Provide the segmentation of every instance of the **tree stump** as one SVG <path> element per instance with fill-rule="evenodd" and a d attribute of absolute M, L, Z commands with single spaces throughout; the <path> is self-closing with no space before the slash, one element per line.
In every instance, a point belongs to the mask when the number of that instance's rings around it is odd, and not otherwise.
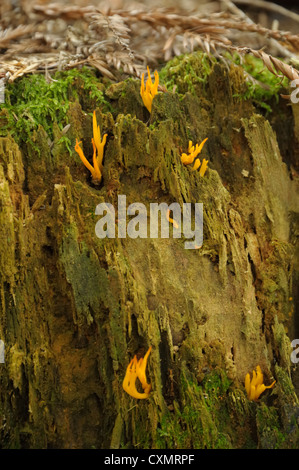
<path fill-rule="evenodd" d="M 298 150 L 298 105 L 289 106 L 281 99 L 269 117 L 249 99 L 245 101 L 234 95 L 244 87 L 244 77 L 237 66 L 232 70 L 213 62 L 210 73 L 193 93 L 160 92 L 154 99 L 151 115 L 144 106 L 139 93 L 140 81 L 131 79 L 114 84 L 98 80 L 107 106 L 87 93 L 78 80 L 72 84 L 78 97 L 70 97 L 65 113 L 65 122 L 71 125 L 64 135 L 60 122 L 49 122 L 52 138 L 41 123 L 28 135 L 16 135 L 17 127 L 9 126 L 9 111 L 1 109 L 2 135 L 0 139 L 0 291 L 1 295 L 0 338 L 5 343 L 5 363 L 0 365 L 0 448 L 149 448 L 168 449 L 221 448 L 294 448 L 298 446 L 299 403 L 294 386 L 294 366 L 290 359 L 291 341 L 299 332 L 294 313 L 298 294 L 298 180 L 294 156 Z M 151 203 L 203 203 L 203 245 L 196 249 L 185 249 L 185 238 L 98 238 L 94 230 L 99 217 L 94 213 L 98 204 L 105 202 L 117 207 L 119 195 L 126 195 L 127 205 L 140 201 L 148 210 Z M 108 133 L 104 154 L 102 184 L 96 187 L 74 149 L 75 139 L 82 140 L 86 157 L 91 161 L 92 113 L 95 109 L 102 134 Z M 148 400 L 138 400 L 128 395 L 121 386 L 132 356 L 142 357 L 151 345 L 146 375 L 152 387 Z M 209 160 L 207 172 L 203 177 L 181 162 L 180 154 L 187 151 L 189 141 L 199 143 L 209 137 L 200 156 Z M 274 387 L 264 392 L 256 402 L 248 399 L 244 384 L 245 376 L 258 366 L 262 368 L 265 386 L 276 380 Z M 19 81 L 32 80 L 28 75 Z"/>

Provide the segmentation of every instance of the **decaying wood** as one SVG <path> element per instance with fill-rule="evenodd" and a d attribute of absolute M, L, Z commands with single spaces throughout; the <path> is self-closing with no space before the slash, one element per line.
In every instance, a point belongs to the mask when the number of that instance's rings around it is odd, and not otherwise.
<path fill-rule="evenodd" d="M 294 311 L 298 302 L 295 286 L 299 278 L 298 234 L 299 230 L 298 162 L 299 122 L 298 107 L 279 102 L 269 120 L 259 113 L 254 98 L 239 100 L 235 94 L 246 87 L 240 68 L 228 69 L 223 51 L 257 56 L 274 76 L 298 79 L 298 72 L 288 60 L 297 58 L 298 36 L 255 24 L 229 0 L 222 11 L 216 1 L 208 13 L 202 9 L 189 14 L 180 10 L 112 9 L 63 4 L 36 4 L 35 0 L 2 1 L 0 5 L 1 47 L 0 77 L 13 82 L 24 74 L 44 74 L 50 87 L 61 80 L 51 72 L 89 64 L 112 81 L 94 79 L 104 91 L 105 103 L 95 98 L 82 83 L 84 69 L 72 83 L 72 95 L 60 120 L 52 115 L 23 136 L 18 110 L 2 107 L 0 149 L 0 339 L 5 341 L 6 364 L 0 364 L 0 448 L 100 448 L 107 449 L 298 448 L 299 403 L 294 380 L 296 369 L 290 358 L 292 333 L 297 328 Z M 119 195 L 125 195 L 130 202 L 138 199 L 147 209 L 152 202 L 203 203 L 204 242 L 194 250 L 186 250 L 183 239 L 98 238 L 95 233 L 97 205 L 106 200 L 117 209 Z M 212 67 L 204 85 L 200 82 L 195 93 L 157 93 L 150 116 L 141 99 L 139 80 L 122 80 L 129 75 L 140 76 L 147 64 L 154 68 L 175 55 L 200 48 L 223 59 Z M 74 149 L 76 139 L 82 140 L 87 157 L 91 160 L 92 110 L 96 111 L 102 134 L 107 133 L 101 186 L 96 188 Z M 148 399 L 136 401 L 122 387 L 128 364 L 134 355 L 141 358 L 151 345 L 152 349 L 146 373 L 152 388 Z M 182 164 L 181 155 L 192 138 L 193 143 L 208 139 L 202 154 L 210 162 L 204 177 Z M 248 400 L 243 378 L 259 364 L 267 383 L 277 382 L 257 403 Z M 15 82 L 10 85 L 10 94 L 30 108 L 30 100 Z M 40 86 L 24 79 L 34 93 L 34 105 L 39 109 Z M 195 55 L 195 70 L 200 70 L 202 54 Z M 65 100 L 65 92 L 58 92 L 57 107 Z M 179 72 L 173 74 L 177 83 L 186 77 Z M 277 43 L 284 54 L 278 58 Z M 44 121 L 53 126 L 47 132 Z"/>

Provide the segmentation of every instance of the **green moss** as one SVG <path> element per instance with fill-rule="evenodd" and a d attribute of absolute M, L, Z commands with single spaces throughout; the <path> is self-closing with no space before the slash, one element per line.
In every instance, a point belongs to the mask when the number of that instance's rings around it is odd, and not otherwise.
<path fill-rule="evenodd" d="M 239 55 L 234 55 L 226 54 L 226 56 L 232 64 L 230 70 L 230 78 L 232 89 L 233 97 L 242 100 L 251 100 L 257 107 L 261 108 L 267 112 L 271 112 L 274 104 L 279 102 L 279 96 L 283 88 L 287 87 L 288 82 L 286 78 L 277 77 L 265 67 L 262 60 L 254 57 L 249 54 L 242 57 L 242 62 Z M 169 61 L 165 67 L 159 73 L 161 83 L 165 85 L 169 92 L 175 90 L 181 97 L 188 92 L 196 96 L 205 97 L 207 93 L 208 78 L 217 62 L 213 56 L 198 51 L 190 54 L 181 55 Z"/>
<path fill-rule="evenodd" d="M 274 407 L 267 407 L 264 403 L 260 403 L 259 407 L 257 409 L 257 413 L 256 418 L 258 434 L 259 442 L 261 448 L 266 449 L 278 449 L 283 447 L 283 444 L 286 438 L 284 434 L 280 431 L 281 425 L 277 411 Z"/>
<path fill-rule="evenodd" d="M 240 56 L 236 54 L 237 55 L 232 56 L 228 54 L 228 56 L 233 63 L 242 67 L 248 75 L 245 79 L 245 88 L 240 92 L 236 91 L 233 97 L 237 97 L 241 100 L 251 100 L 259 107 L 263 108 L 268 112 L 272 112 L 272 107 L 274 103 L 278 103 L 280 94 L 283 88 L 287 88 L 288 81 L 286 77 L 282 78 L 276 76 L 266 68 L 262 60 L 255 57 L 249 54 L 242 57 L 242 61 L 240 60 Z M 250 80 L 250 76 L 253 77 L 254 80 Z"/>
<path fill-rule="evenodd" d="M 228 390 L 231 384 L 231 382 L 223 371 L 219 370 L 220 371 L 214 371 L 206 376 L 203 381 L 203 386 L 205 391 L 208 395 L 210 403 L 215 402 L 218 398 L 223 396 Z"/>
<path fill-rule="evenodd" d="M 86 68 L 80 70 L 76 69 L 65 72 L 56 72 L 49 82 L 42 74 L 28 75 L 16 80 L 13 84 L 8 85 L 6 89 L 6 102 L 0 106 L 1 129 L 0 135 L 7 135 L 9 132 L 19 144 L 31 140 L 32 133 L 40 126 L 44 128 L 49 138 L 53 140 L 53 123 L 56 121 L 61 131 L 68 123 L 67 114 L 71 101 L 79 100 L 81 104 L 87 111 L 91 112 L 96 106 L 100 105 L 107 109 L 110 107 L 109 103 L 105 100 L 103 92 L 104 86 L 92 71 Z M 65 143 L 69 151 L 71 150 L 70 143 L 65 135 L 62 139 Z"/>
<path fill-rule="evenodd" d="M 284 448 L 293 449 L 298 448 L 299 438 L 298 418 L 299 412 L 299 402 L 292 383 L 291 378 L 285 367 L 281 367 L 275 364 L 275 376 L 277 381 L 273 390 L 272 395 L 276 397 L 275 406 L 268 406 L 262 401 L 259 402 L 256 412 L 256 419 L 259 447 L 270 449 L 277 449 Z"/>
<path fill-rule="evenodd" d="M 165 85 L 170 92 L 175 88 L 177 93 L 182 94 L 189 92 L 195 95 L 202 95 L 208 78 L 212 70 L 213 64 L 216 64 L 216 59 L 212 56 L 202 52 L 196 52 L 189 54 L 181 55 L 169 61 L 165 67 L 160 71 L 159 75 L 161 83 Z"/>
<path fill-rule="evenodd" d="M 181 381 L 183 395 L 180 405 L 174 401 L 174 412 L 166 414 L 161 421 L 160 427 L 157 430 L 157 443 L 159 448 L 166 446 L 169 448 L 232 448 L 232 442 L 229 427 L 229 413 L 226 401 L 226 395 L 231 383 L 224 372 L 220 370 L 215 370 L 206 376 L 200 386 L 188 373 L 182 374 Z"/>

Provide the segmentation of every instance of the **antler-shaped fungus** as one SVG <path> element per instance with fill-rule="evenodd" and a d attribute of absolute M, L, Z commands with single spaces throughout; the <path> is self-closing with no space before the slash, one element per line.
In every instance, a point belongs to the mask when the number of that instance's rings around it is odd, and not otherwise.
<path fill-rule="evenodd" d="M 208 160 L 204 159 L 203 160 L 202 165 L 200 161 L 200 160 L 196 158 L 201 151 L 205 143 L 208 139 L 208 137 L 201 142 L 201 144 L 197 144 L 194 148 L 192 141 L 189 141 L 188 152 L 188 154 L 184 153 L 181 156 L 181 160 L 184 165 L 188 165 L 194 162 L 195 161 L 194 165 L 192 169 L 194 171 L 198 169 L 201 166 L 199 173 L 200 173 L 200 176 L 204 176 L 205 173 L 207 168 Z"/>
<path fill-rule="evenodd" d="M 250 380 L 250 374 L 248 373 L 246 374 L 245 381 L 245 386 L 249 400 L 257 401 L 257 400 L 261 394 L 266 390 L 264 389 L 272 388 L 276 382 L 275 380 L 271 385 L 267 386 L 266 387 L 263 383 L 263 375 L 260 368 L 259 364 L 256 368 L 256 373 L 254 369 L 252 375 L 252 380 Z"/>
<path fill-rule="evenodd" d="M 81 142 L 76 139 L 75 151 L 78 153 L 81 160 L 86 167 L 91 172 L 92 176 L 92 180 L 94 184 L 100 184 L 102 177 L 103 164 L 102 164 L 104 148 L 106 142 L 107 134 L 104 135 L 102 141 L 101 138 L 100 128 L 97 124 L 95 110 L 93 113 L 93 136 L 92 140 L 93 148 L 93 167 L 86 158 L 80 146 Z"/>
<path fill-rule="evenodd" d="M 150 113 L 151 112 L 152 106 L 152 102 L 155 95 L 158 94 L 159 76 L 157 70 L 154 73 L 155 78 L 155 82 L 153 84 L 150 74 L 149 67 L 147 67 L 148 74 L 148 78 L 145 85 L 144 84 L 144 72 L 142 75 L 140 93 L 144 104 Z"/>
<path fill-rule="evenodd" d="M 149 355 L 151 351 L 151 347 L 150 347 L 144 357 L 137 360 L 136 354 L 129 364 L 127 368 L 125 377 L 123 381 L 123 389 L 130 395 L 135 398 L 140 399 L 144 399 L 148 398 L 151 388 L 151 384 L 147 384 L 146 374 L 146 370 L 147 360 Z M 136 383 L 137 377 L 141 383 L 144 393 L 138 392 L 136 388 Z"/>

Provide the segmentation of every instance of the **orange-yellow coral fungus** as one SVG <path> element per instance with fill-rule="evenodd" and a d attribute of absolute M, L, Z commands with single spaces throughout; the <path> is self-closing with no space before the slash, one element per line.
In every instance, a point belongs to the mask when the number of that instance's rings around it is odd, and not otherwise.
<path fill-rule="evenodd" d="M 203 177 L 205 173 L 207 168 L 208 160 L 207 160 L 204 158 L 202 162 L 202 164 L 199 171 L 200 176 L 202 176 Z"/>
<path fill-rule="evenodd" d="M 151 351 L 151 347 L 150 347 L 144 357 L 137 360 L 136 354 L 129 364 L 126 371 L 125 377 L 123 381 L 123 389 L 130 395 L 135 398 L 140 399 L 144 399 L 148 398 L 151 388 L 151 384 L 147 384 L 146 373 L 146 368 L 148 357 Z M 141 383 L 144 393 L 138 392 L 136 388 L 136 383 L 137 377 Z"/>
<path fill-rule="evenodd" d="M 193 171 L 197 170 L 200 166 L 201 164 L 200 172 L 200 176 L 204 176 L 205 172 L 206 172 L 207 166 L 208 161 L 205 159 L 203 159 L 202 166 L 199 159 L 196 159 L 196 158 L 200 152 L 201 153 L 203 147 L 208 138 L 206 138 L 200 143 L 202 144 L 197 144 L 194 148 L 192 141 L 189 141 L 188 150 L 188 154 L 184 153 L 181 156 L 181 160 L 184 165 L 188 165 L 194 162 L 194 165 L 192 169 Z"/>
<path fill-rule="evenodd" d="M 149 394 L 152 385 L 147 383 L 146 372 L 146 367 L 148 358 L 151 351 L 151 347 L 150 347 L 144 357 L 139 359 L 136 369 L 137 371 L 137 376 L 141 383 L 143 389 L 146 394 Z"/>
<path fill-rule="evenodd" d="M 252 380 L 250 380 L 250 374 L 248 373 L 246 374 L 245 381 L 245 388 L 247 392 L 248 398 L 250 400 L 256 401 L 259 397 L 265 390 L 273 387 L 276 381 L 274 381 L 271 385 L 267 386 L 266 387 L 263 383 L 263 375 L 260 367 L 259 364 L 256 368 L 256 373 L 254 369 L 252 375 Z"/>
<path fill-rule="evenodd" d="M 150 74 L 149 67 L 147 67 L 148 74 L 148 78 L 145 85 L 144 82 L 144 72 L 142 75 L 140 93 L 144 104 L 150 113 L 152 108 L 152 103 L 154 96 L 158 93 L 159 77 L 157 70 L 154 72 L 155 80 L 153 84 Z"/>
<path fill-rule="evenodd" d="M 194 160 L 196 161 L 195 162 L 193 167 L 192 170 L 195 171 L 200 167 L 201 163 L 200 159 L 198 158 Z"/>
<path fill-rule="evenodd" d="M 92 140 L 93 150 L 93 166 L 90 164 L 84 155 L 82 148 L 80 146 L 81 142 L 76 139 L 75 151 L 78 153 L 81 160 L 86 167 L 91 172 L 92 178 L 93 183 L 98 184 L 101 182 L 103 165 L 102 163 L 103 157 L 104 147 L 106 142 L 107 134 L 104 135 L 101 141 L 101 135 L 99 126 L 97 124 L 95 110 L 93 113 L 93 136 Z"/>
<path fill-rule="evenodd" d="M 96 158 L 100 171 L 102 171 L 103 166 L 102 164 L 104 148 L 105 144 L 106 144 L 107 134 L 104 134 L 103 138 L 101 141 L 101 136 L 100 127 L 97 125 L 96 114 L 94 110 L 93 115 L 93 134 L 94 138 L 92 140 L 93 144 L 95 144 L 94 149 L 94 157 L 95 155 L 95 148 L 96 146 L 97 154 Z"/>

